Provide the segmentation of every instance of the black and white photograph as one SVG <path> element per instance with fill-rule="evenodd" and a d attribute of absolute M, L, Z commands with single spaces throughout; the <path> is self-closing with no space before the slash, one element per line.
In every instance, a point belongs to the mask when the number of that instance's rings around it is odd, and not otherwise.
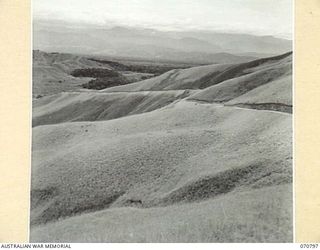
<path fill-rule="evenodd" d="M 32 0 L 32 151 L 30 201 L 30 242 L 95 243 L 293 243 L 294 228 L 293 203 L 293 78 L 292 74 L 293 48 L 293 0 L 288 0 L 76 0 Z"/>

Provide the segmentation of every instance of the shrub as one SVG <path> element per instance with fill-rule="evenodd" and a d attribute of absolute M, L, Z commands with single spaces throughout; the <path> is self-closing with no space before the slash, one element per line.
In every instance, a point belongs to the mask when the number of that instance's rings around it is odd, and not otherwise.
<path fill-rule="evenodd" d="M 108 77 L 100 78 L 92 80 L 87 83 L 83 84 L 82 85 L 83 88 L 91 89 L 95 89 L 99 90 L 111 87 L 127 84 L 129 83 L 127 79 L 122 76 L 118 76 L 120 77 Z"/>

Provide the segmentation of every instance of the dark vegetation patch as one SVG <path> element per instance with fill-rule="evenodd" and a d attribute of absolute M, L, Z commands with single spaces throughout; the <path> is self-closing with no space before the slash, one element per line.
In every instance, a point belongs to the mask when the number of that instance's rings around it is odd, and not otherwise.
<path fill-rule="evenodd" d="M 70 74 L 75 77 L 85 77 L 96 78 L 85 83 L 81 85 L 83 88 L 100 90 L 111 87 L 123 85 L 147 79 L 156 76 L 160 75 L 164 73 L 173 69 L 182 68 L 180 69 L 192 67 L 192 65 L 183 65 L 143 64 L 125 64 L 114 61 L 97 59 L 91 58 L 87 58 L 89 60 L 112 67 L 112 69 L 100 68 L 82 68 L 73 70 Z M 150 74 L 148 75 L 141 75 L 137 77 L 123 75 L 119 72 L 131 72 L 145 74 Z"/>
<path fill-rule="evenodd" d="M 107 69 L 103 68 L 86 68 L 82 69 L 75 69 L 75 70 L 71 72 L 71 75 L 75 77 L 87 77 L 96 78 L 88 82 L 81 85 L 83 88 L 100 90 L 105 88 L 128 84 L 130 81 L 120 73 L 114 70 Z"/>
<path fill-rule="evenodd" d="M 122 76 L 118 76 L 120 77 L 107 77 L 99 78 L 91 80 L 87 83 L 81 85 L 83 88 L 100 90 L 103 89 L 116 86 L 124 85 L 130 83 L 130 81 L 124 77 Z"/>
<path fill-rule="evenodd" d="M 156 76 L 164 73 L 173 69 L 178 69 L 176 68 L 182 69 L 191 67 L 191 65 L 189 66 L 175 65 L 163 65 L 159 64 L 155 65 L 129 64 L 124 64 L 112 61 L 107 60 L 103 60 L 91 58 L 88 58 L 89 60 L 104 64 L 110 65 L 114 70 L 121 71 L 127 71 L 143 73 L 148 73 L 153 74 Z"/>
<path fill-rule="evenodd" d="M 102 68 L 84 68 L 82 69 L 76 69 L 71 72 L 71 75 L 75 77 L 87 77 L 96 78 L 115 77 L 119 77 L 122 75 L 116 71 L 108 69 Z"/>

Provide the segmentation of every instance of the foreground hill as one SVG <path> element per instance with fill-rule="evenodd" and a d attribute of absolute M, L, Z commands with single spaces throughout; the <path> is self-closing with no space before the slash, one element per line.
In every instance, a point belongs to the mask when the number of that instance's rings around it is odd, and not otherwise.
<path fill-rule="evenodd" d="M 281 185 L 239 193 L 232 193 L 199 203 L 177 205 L 166 207 L 158 207 L 141 209 L 132 207 L 116 208 L 111 208 L 65 219 L 60 221 L 36 227 L 31 232 L 31 242 L 112 242 L 116 243 L 123 242 L 159 242 L 163 243 L 196 242 L 202 243 L 207 242 L 261 242 L 292 242 L 292 211 L 290 207 L 292 200 L 292 189 L 290 184 L 286 185 Z"/>
<path fill-rule="evenodd" d="M 263 59 L 241 64 L 213 65 L 171 71 L 157 77 L 120 87 L 81 93 L 62 93 L 41 98 L 34 101 L 33 126 L 31 202 L 31 241 L 36 242 L 234 242 L 292 242 L 292 161 L 291 70 L 292 59 L 289 53 L 276 57 Z"/>
<path fill-rule="evenodd" d="M 216 198 L 227 193 L 235 193 L 291 183 L 291 116 L 284 113 L 250 110 L 180 101 L 171 107 L 147 113 L 104 122 L 84 123 L 78 122 L 36 127 L 33 131 L 32 213 L 31 224 L 42 224 L 63 218 L 114 207 L 132 206 L 137 207 L 151 207 L 203 201 L 209 199 L 214 203 Z M 262 215 L 273 206 L 277 209 L 290 204 L 269 204 L 267 200 L 263 200 L 269 205 L 265 208 L 258 207 Z M 280 215 L 275 215 L 274 221 L 267 227 L 272 227 Z"/>

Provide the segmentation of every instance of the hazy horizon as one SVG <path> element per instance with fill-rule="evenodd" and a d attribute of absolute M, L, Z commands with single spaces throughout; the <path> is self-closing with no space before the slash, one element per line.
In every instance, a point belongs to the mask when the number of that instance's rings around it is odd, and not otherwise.
<path fill-rule="evenodd" d="M 133 0 L 129 1 L 121 0 L 116 1 L 112 0 L 108 1 L 96 0 L 94 2 L 86 0 L 71 0 L 67 1 L 57 0 L 53 1 L 47 0 L 33 0 L 33 16 L 35 21 L 40 22 L 46 20 L 55 21 L 63 21 L 69 23 L 111 27 L 118 26 L 123 26 L 133 28 L 145 28 L 163 31 L 186 31 L 195 30 L 219 32 L 234 33 L 242 33 L 263 36 L 271 36 L 288 39 L 292 40 L 292 31 L 293 27 L 292 14 L 292 0 L 245 0 L 247 1 L 233 0 L 226 2 L 216 0 L 200 0 L 196 2 L 188 0 L 178 0 L 174 2 L 167 0 L 160 2 L 149 0 Z"/>

